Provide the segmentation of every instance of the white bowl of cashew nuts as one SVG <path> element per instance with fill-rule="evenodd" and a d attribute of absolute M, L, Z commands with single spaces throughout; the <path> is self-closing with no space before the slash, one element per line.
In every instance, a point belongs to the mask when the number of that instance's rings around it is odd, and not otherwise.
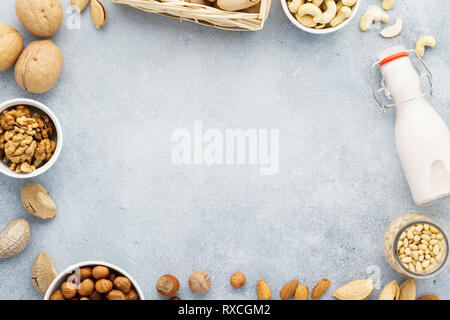
<path fill-rule="evenodd" d="M 345 27 L 354 17 L 360 6 L 361 0 L 280 0 L 285 14 L 292 23 L 301 30 L 314 34 L 328 34 L 339 30 Z"/>

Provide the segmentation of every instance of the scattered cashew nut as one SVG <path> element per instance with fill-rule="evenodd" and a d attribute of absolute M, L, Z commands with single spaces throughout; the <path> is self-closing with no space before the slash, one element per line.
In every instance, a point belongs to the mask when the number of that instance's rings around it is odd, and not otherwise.
<path fill-rule="evenodd" d="M 386 23 L 389 22 L 389 16 L 382 10 L 378 8 L 374 9 L 372 9 L 367 11 L 361 18 L 360 23 L 360 30 L 365 31 L 369 30 L 372 25 L 375 21 L 381 21 Z"/>
<path fill-rule="evenodd" d="M 325 0 L 325 4 L 327 8 L 326 11 L 325 11 L 318 16 L 314 16 L 314 20 L 316 23 L 325 24 L 331 22 L 336 15 L 337 8 L 334 0 Z"/>
<path fill-rule="evenodd" d="M 380 35 L 386 38 L 391 38 L 397 36 L 401 32 L 403 24 L 403 20 L 401 18 L 397 18 L 396 22 L 380 31 Z"/>
<path fill-rule="evenodd" d="M 9 258 L 14 256 L 18 254 L 25 249 L 28 243 L 30 236 L 30 226 L 25 219 L 16 219 L 11 221 L 9 225 L 0 235 L 0 258 Z"/>
<path fill-rule="evenodd" d="M 395 2 L 395 0 L 383 0 L 382 4 L 382 8 L 385 10 L 389 10 L 394 6 Z"/>
<path fill-rule="evenodd" d="M 345 6 L 343 6 L 338 12 L 336 16 L 330 23 L 331 27 L 334 27 L 340 24 L 352 15 L 352 11 L 349 7 Z"/>
<path fill-rule="evenodd" d="M 54 268 L 52 260 L 50 256 L 46 253 L 40 252 L 36 257 L 33 263 L 32 267 L 31 274 L 30 273 L 32 283 L 34 288 L 43 296 L 45 295 L 47 290 L 51 284 L 58 274 Z"/>
<path fill-rule="evenodd" d="M 416 47 L 415 49 L 417 53 L 420 57 L 423 57 L 425 52 L 425 47 L 427 46 L 433 48 L 434 48 L 436 44 L 436 40 L 433 36 L 427 35 L 423 35 L 425 36 L 421 36 L 416 43 Z"/>

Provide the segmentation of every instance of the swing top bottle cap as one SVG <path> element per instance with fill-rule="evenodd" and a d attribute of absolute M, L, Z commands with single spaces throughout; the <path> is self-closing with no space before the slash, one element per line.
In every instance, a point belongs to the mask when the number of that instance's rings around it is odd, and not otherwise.
<path fill-rule="evenodd" d="M 406 57 L 408 56 L 408 53 L 404 46 L 399 45 L 387 49 L 382 51 L 379 55 L 378 57 L 380 62 L 379 61 L 380 66 L 381 66 L 391 61 L 395 60 L 399 58 Z"/>

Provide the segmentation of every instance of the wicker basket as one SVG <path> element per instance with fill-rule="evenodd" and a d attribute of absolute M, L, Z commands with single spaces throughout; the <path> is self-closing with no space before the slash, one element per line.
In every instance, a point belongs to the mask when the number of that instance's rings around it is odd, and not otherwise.
<path fill-rule="evenodd" d="M 260 5 L 260 13 L 233 12 L 225 11 L 213 7 L 185 2 L 181 0 L 176 0 L 168 2 L 162 2 L 155 0 L 109 0 L 112 2 L 119 4 L 136 8 L 141 10 L 179 19 L 180 21 L 185 20 L 208 26 L 226 30 L 241 31 L 254 31 L 262 29 L 270 9 L 271 0 L 261 0 Z"/>

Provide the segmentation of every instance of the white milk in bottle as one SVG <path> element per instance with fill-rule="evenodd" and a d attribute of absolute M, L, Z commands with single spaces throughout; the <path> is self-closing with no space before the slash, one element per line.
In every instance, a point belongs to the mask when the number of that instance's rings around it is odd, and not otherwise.
<path fill-rule="evenodd" d="M 375 93 L 379 94 L 381 90 L 395 101 L 396 109 L 395 140 L 398 154 L 414 200 L 419 205 L 426 205 L 436 200 L 450 195 L 450 133 L 445 123 L 428 102 L 422 92 L 421 83 L 422 78 L 414 66 L 409 56 L 414 51 L 406 51 L 404 47 L 398 46 L 383 51 L 380 55 L 377 63 L 380 67 L 384 88 Z M 427 74 L 431 86 L 431 73 Z M 377 101 L 384 107 L 378 95 Z"/>

